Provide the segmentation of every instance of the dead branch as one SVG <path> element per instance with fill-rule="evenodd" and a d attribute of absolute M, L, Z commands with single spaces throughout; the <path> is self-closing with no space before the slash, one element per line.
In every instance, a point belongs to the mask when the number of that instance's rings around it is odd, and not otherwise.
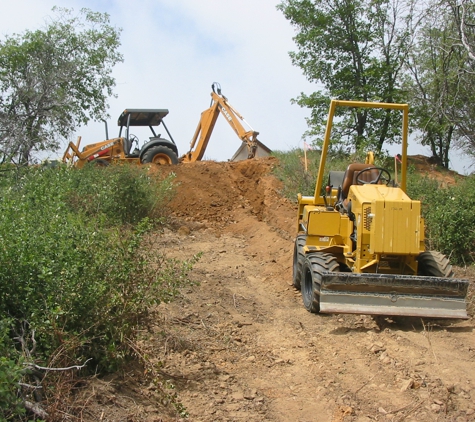
<path fill-rule="evenodd" d="M 28 321 L 24 321 L 21 326 L 21 334 L 16 332 L 16 337 L 14 337 L 14 340 L 17 340 L 21 345 L 23 352 L 28 358 L 32 357 L 36 349 L 35 329 L 31 329 L 31 337 L 30 339 L 32 344 L 32 348 L 30 350 L 28 347 L 27 340 L 25 340 L 25 325 L 29 325 Z"/>
<path fill-rule="evenodd" d="M 35 386 L 35 385 L 28 384 L 19 382 L 18 385 L 22 387 L 35 390 L 37 389 L 41 389 L 44 388 L 40 385 Z"/>
<path fill-rule="evenodd" d="M 396 410 L 388 411 L 387 414 L 395 414 L 407 409 L 408 408 L 414 405 L 418 405 L 420 404 L 418 400 L 412 402 L 407 405 L 397 409 Z"/>
<path fill-rule="evenodd" d="M 24 363 L 22 364 L 26 366 L 30 368 L 42 371 L 66 371 L 70 370 L 75 369 L 79 370 L 85 367 L 90 360 L 93 358 L 89 358 L 83 365 L 76 365 L 68 367 L 60 368 L 43 367 L 35 364 L 33 363 Z"/>
<path fill-rule="evenodd" d="M 425 333 L 425 336 L 428 342 L 430 351 L 431 351 L 437 364 L 439 363 L 436 355 L 434 350 L 433 349 L 430 337 L 430 325 L 426 326 L 423 320 L 421 319 L 424 331 L 423 332 L 423 336 Z"/>
<path fill-rule="evenodd" d="M 39 417 L 43 419 L 45 419 L 49 416 L 48 414 L 39 404 L 30 402 L 25 400 L 24 403 L 25 408 L 33 413 Z"/>
<path fill-rule="evenodd" d="M 356 390 L 354 391 L 353 395 L 357 396 L 356 395 L 356 394 L 372 381 L 378 374 L 374 374 L 370 379 L 366 381 L 363 385 Z"/>
<path fill-rule="evenodd" d="M 423 401 L 422 401 L 415 403 L 415 405 L 410 409 L 409 409 L 407 413 L 400 418 L 398 420 L 397 418 L 397 422 L 401 422 L 403 421 L 418 408 L 425 402 Z"/>

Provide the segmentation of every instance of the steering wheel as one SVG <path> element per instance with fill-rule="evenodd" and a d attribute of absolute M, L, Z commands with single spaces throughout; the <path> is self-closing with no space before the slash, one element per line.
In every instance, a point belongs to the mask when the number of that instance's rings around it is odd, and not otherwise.
<path fill-rule="evenodd" d="M 137 147 L 139 143 L 139 139 L 136 135 L 132 134 L 129 134 L 129 138 L 128 138 L 130 142 L 131 147 L 134 143 L 134 141 L 137 145 Z"/>
<path fill-rule="evenodd" d="M 357 178 L 356 179 L 357 183 L 362 185 L 369 184 L 377 184 L 381 181 L 382 181 L 387 185 L 391 182 L 391 178 L 390 174 L 388 170 L 380 167 L 369 167 L 367 168 L 362 170 L 357 174 Z M 361 175 L 366 172 L 370 172 L 372 171 L 378 171 L 378 174 L 376 178 L 370 181 L 364 180 L 362 180 Z"/>

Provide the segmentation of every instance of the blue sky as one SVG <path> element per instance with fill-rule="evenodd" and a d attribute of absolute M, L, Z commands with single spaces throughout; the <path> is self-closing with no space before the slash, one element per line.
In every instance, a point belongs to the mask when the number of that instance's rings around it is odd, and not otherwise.
<path fill-rule="evenodd" d="M 114 68 L 117 98 L 110 98 L 109 136 L 118 134 L 117 118 L 125 108 L 166 108 L 170 111 L 165 121 L 177 144 L 180 154 L 186 152 L 202 111 L 209 107 L 212 82 L 220 82 L 223 93 L 253 128 L 260 133 L 259 140 L 273 150 L 286 150 L 302 146 L 302 136 L 306 129 L 305 118 L 310 112 L 290 103 L 292 98 L 297 97 L 301 92 L 310 93 L 317 87 L 307 82 L 299 68 L 292 66 L 287 52 L 295 49 L 292 39 L 294 30 L 276 7 L 278 0 L 134 0 L 16 0 L 2 5 L 2 15 L 9 18 L 2 21 L 0 36 L 41 27 L 55 5 L 79 10 L 83 7 L 110 14 L 112 24 L 123 29 L 121 50 L 125 61 Z M 219 118 L 204 158 L 224 161 L 230 158 L 242 143 L 224 120 Z M 105 137 L 104 124 L 93 123 L 78 130 L 72 140 L 82 135 L 82 145 L 100 141 Z M 430 155 L 429 149 L 413 145 L 409 152 Z M 453 161 L 458 171 L 464 172 L 462 159 L 455 157 Z M 142 140 L 149 134 L 136 133 Z"/>

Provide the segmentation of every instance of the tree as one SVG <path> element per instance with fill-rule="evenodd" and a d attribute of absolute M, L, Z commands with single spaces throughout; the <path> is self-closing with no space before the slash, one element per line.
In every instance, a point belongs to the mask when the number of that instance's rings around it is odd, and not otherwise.
<path fill-rule="evenodd" d="M 463 0 L 455 1 L 446 0 L 449 4 L 457 26 L 460 40 L 468 57 L 461 73 L 463 88 L 464 86 L 463 94 L 460 102 L 462 106 L 457 117 L 457 137 L 455 141 L 456 146 L 464 151 L 475 159 L 475 128 L 473 124 L 475 117 L 474 97 L 475 93 L 475 6 L 473 1 Z"/>
<path fill-rule="evenodd" d="M 300 106 L 311 108 L 311 116 L 308 120 L 309 127 L 308 136 L 321 136 L 324 128 L 330 98 L 367 101 L 399 102 L 402 98 L 402 93 L 398 83 L 399 74 L 412 41 L 414 6 L 415 2 L 409 0 L 405 2 L 396 0 L 284 0 L 277 6 L 296 29 L 295 42 L 299 51 L 290 53 L 293 64 L 301 68 L 308 80 L 321 85 L 322 89 L 309 95 L 303 93 L 295 100 Z M 344 117 L 341 124 L 335 127 L 334 143 L 358 150 L 370 146 L 380 152 L 385 142 L 398 141 L 400 116 L 385 110 L 356 109 L 349 117 Z"/>
<path fill-rule="evenodd" d="M 120 29 L 111 26 L 108 15 L 81 8 L 79 15 L 73 15 L 73 10 L 54 8 L 55 15 L 41 30 L 27 31 L 20 35 L 7 36 L 0 44 L 0 162 L 14 162 L 29 163 L 37 151 L 58 149 L 60 139 L 69 137 L 75 129 L 91 120 L 100 120 L 107 117 L 107 98 L 112 95 L 116 80 L 111 76 L 113 66 L 122 60 L 122 55 L 118 52 Z"/>
<path fill-rule="evenodd" d="M 449 167 L 449 153 L 455 145 L 468 151 L 473 151 L 475 133 L 472 123 L 475 116 L 475 85 L 474 62 L 470 60 L 470 53 L 466 48 L 467 42 L 463 42 L 458 19 L 459 7 L 453 0 L 435 1 L 427 10 L 423 25 L 417 35 L 414 48 L 407 60 L 407 66 L 411 76 L 406 85 L 411 106 L 414 125 L 421 143 L 430 147 L 434 159 L 440 166 Z"/>
<path fill-rule="evenodd" d="M 419 134 L 418 139 L 421 144 L 430 146 L 433 159 L 440 165 L 448 167 L 449 158 L 448 154 L 453 140 L 454 127 L 448 115 L 449 110 L 456 98 L 457 87 L 458 83 L 457 68 L 458 55 L 454 45 L 450 43 L 447 16 L 443 17 L 438 13 L 433 15 L 433 20 L 427 18 L 425 23 L 418 35 L 417 44 L 409 56 L 407 64 L 412 76 L 411 82 L 407 85 L 412 114 L 412 121 Z"/>
<path fill-rule="evenodd" d="M 450 2 L 458 29 L 460 38 L 464 48 L 467 52 L 470 60 L 475 61 L 475 35 L 474 8 L 473 1 L 465 0 L 459 0 L 456 2 Z"/>

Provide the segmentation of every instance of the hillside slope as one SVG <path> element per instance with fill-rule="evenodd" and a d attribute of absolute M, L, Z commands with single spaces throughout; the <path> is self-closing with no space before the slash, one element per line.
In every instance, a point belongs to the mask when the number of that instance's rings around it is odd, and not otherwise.
<path fill-rule="evenodd" d="M 236 163 L 197 162 L 160 171 L 175 171 L 178 193 L 172 202 L 173 226 L 156 238 L 157 246 L 173 257 L 186 260 L 199 253 L 203 253 L 190 277 L 199 284 L 187 288 L 178 302 L 160 305 L 160 317 L 140 345 L 142 352 L 157 362 L 163 362 L 160 373 L 173 384 L 179 401 L 187 408 L 190 421 L 323 421 L 475 421 L 475 353 L 474 318 L 464 321 L 424 320 L 413 318 L 380 318 L 356 315 L 313 315 L 303 309 L 300 294 L 291 287 L 293 239 L 296 231 L 296 206 L 279 195 L 280 183 L 269 173 L 276 160 L 270 158 Z M 95 395 L 101 397 L 101 405 L 90 414 L 102 420 L 157 421 L 179 420 L 178 416 L 166 415 L 160 405 L 156 389 L 134 368 L 128 373 L 97 383 Z"/>

